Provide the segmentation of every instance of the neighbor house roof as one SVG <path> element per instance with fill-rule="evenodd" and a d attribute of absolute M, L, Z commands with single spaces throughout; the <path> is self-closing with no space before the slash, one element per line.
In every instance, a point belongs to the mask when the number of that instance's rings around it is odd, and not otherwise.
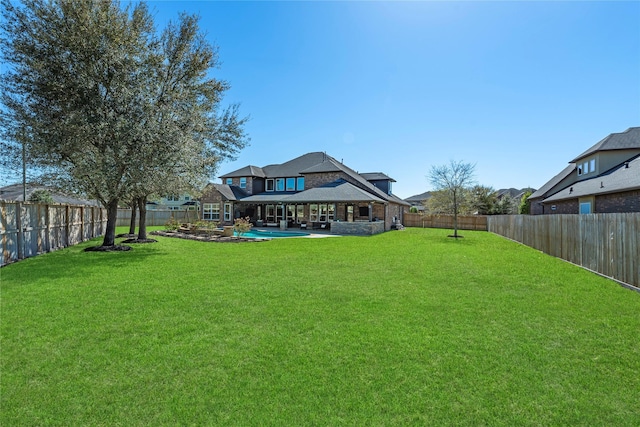
<path fill-rule="evenodd" d="M 570 174 L 574 171 L 576 166 L 575 163 L 571 163 L 560 172 L 536 191 L 531 194 L 528 199 L 536 199 L 544 196 L 552 189 Z"/>
<path fill-rule="evenodd" d="M 73 205 L 101 206 L 101 204 L 94 200 L 88 200 L 77 196 L 66 194 L 62 192 L 42 185 L 34 184 L 26 184 L 26 194 L 27 202 L 35 191 L 42 190 L 48 191 L 52 198 L 54 203 Z M 13 201 L 23 201 L 23 184 L 13 184 L 0 188 L 0 200 Z"/>
<path fill-rule="evenodd" d="M 543 203 L 587 196 L 619 192 L 640 189 L 640 155 L 613 168 L 605 173 L 590 179 L 576 182 L 547 198 L 543 202 Z"/>
<path fill-rule="evenodd" d="M 570 162 L 575 162 L 587 156 L 599 151 L 635 149 L 640 149 L 640 127 L 632 127 L 621 133 L 612 133 L 594 145 Z"/>
<path fill-rule="evenodd" d="M 416 203 L 420 203 L 428 199 L 432 196 L 431 192 L 427 191 L 427 192 L 412 196 L 403 200 L 407 201 L 405 202 Z"/>

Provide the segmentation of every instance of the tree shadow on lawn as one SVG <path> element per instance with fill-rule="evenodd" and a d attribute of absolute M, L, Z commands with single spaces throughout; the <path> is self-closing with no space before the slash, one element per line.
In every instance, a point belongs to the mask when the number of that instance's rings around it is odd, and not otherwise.
<path fill-rule="evenodd" d="M 66 278 L 75 279 L 84 277 L 89 278 L 97 270 L 122 269 L 130 269 L 134 271 L 151 257 L 160 258 L 169 254 L 161 245 L 134 245 L 129 251 L 110 251 L 106 252 L 85 250 L 90 247 L 99 246 L 100 239 L 94 239 L 74 246 L 29 258 L 12 264 L 3 268 L 2 290 L 7 290 L 17 286 L 29 285 L 32 281 L 44 278 L 53 280 Z M 10 270 L 11 274 L 5 274 Z"/>

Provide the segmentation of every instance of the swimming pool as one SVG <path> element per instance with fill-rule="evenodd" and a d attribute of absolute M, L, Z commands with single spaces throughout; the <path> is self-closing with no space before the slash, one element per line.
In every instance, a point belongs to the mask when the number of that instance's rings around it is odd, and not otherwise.
<path fill-rule="evenodd" d="M 309 236 L 311 233 L 302 232 L 298 232 L 290 231 L 292 232 L 278 231 L 254 230 L 252 230 L 243 234 L 242 237 L 251 238 L 277 238 L 300 237 Z M 239 234 L 235 233 L 236 237 Z"/>

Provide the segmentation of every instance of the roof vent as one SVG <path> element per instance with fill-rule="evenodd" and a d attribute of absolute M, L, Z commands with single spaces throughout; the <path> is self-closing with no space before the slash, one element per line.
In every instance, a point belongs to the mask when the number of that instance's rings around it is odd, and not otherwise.
<path fill-rule="evenodd" d="M 625 164 L 624 162 L 625 168 L 629 168 L 629 162 L 625 162 Z"/>
<path fill-rule="evenodd" d="M 570 187 L 569 192 L 570 193 L 574 192 L 573 191 L 573 187 Z"/>
<path fill-rule="evenodd" d="M 601 181 L 601 183 L 600 188 L 604 188 L 603 181 Z"/>

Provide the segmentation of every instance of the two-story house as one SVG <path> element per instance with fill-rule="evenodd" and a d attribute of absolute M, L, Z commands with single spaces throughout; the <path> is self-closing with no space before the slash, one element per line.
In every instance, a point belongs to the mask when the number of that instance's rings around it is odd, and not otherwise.
<path fill-rule="evenodd" d="M 358 173 L 325 153 L 312 152 L 283 163 L 261 167 L 247 166 L 222 176 L 222 184 L 209 184 L 200 200 L 202 209 L 201 218 L 228 224 L 232 223 L 234 218 L 249 217 L 256 225 L 330 229 L 333 223 L 341 222 L 358 225 L 335 225 L 344 233 L 345 227 L 351 227 L 355 234 L 371 234 L 370 230 L 385 231 L 402 222 L 402 217 L 409 204 L 392 194 L 393 179 L 382 173 Z"/>
<path fill-rule="evenodd" d="M 569 162 L 569 165 L 529 197 L 531 214 L 605 213 L 640 212 L 640 127 L 633 127 L 624 132 L 611 134 Z"/>

